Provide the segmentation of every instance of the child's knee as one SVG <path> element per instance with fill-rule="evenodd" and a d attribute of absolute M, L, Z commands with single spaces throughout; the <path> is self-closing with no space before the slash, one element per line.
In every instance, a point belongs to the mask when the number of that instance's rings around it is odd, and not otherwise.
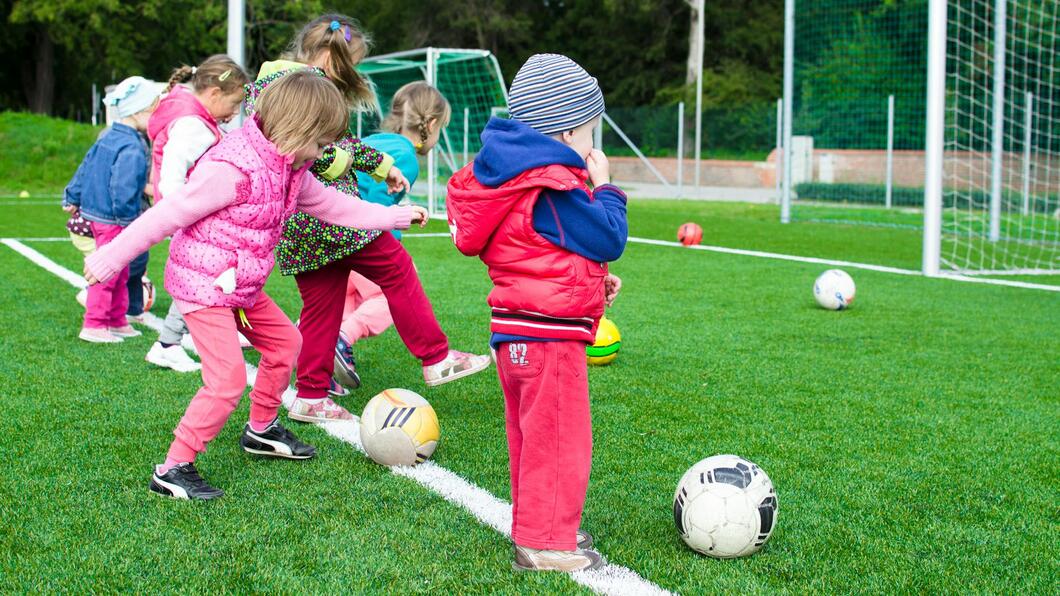
<path fill-rule="evenodd" d="M 302 336 L 296 327 L 292 326 L 287 330 L 281 334 L 277 340 L 277 351 L 282 360 L 292 360 L 297 357 L 301 349 L 302 343 Z"/>
<path fill-rule="evenodd" d="M 247 384 L 247 373 L 245 363 L 233 361 L 217 368 L 216 373 L 204 377 L 205 386 L 209 391 L 221 399 L 238 401 L 242 396 Z"/>

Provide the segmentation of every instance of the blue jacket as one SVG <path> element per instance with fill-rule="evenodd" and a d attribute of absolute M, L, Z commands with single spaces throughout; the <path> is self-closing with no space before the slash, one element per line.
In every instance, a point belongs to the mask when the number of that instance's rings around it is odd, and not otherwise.
<path fill-rule="evenodd" d="M 116 122 L 110 131 L 101 135 L 89 150 L 64 192 L 63 204 L 78 206 L 85 220 L 100 223 L 127 226 L 142 213 L 142 198 L 148 175 L 149 155 L 147 143 L 134 128 Z"/>
<path fill-rule="evenodd" d="M 414 185 L 418 177 L 420 167 L 412 141 L 402 135 L 393 133 L 377 133 L 361 139 L 363 143 L 394 158 L 394 166 L 402 172 L 409 182 L 410 188 Z M 363 200 L 390 206 L 398 203 L 404 198 L 405 193 L 388 194 L 385 181 L 377 182 L 369 174 L 358 171 L 356 173 L 359 192 Z M 401 240 L 401 232 L 397 230 L 390 231 L 397 239 Z"/>
<path fill-rule="evenodd" d="M 533 229 L 551 243 L 594 261 L 609 262 L 617 260 L 624 250 L 628 233 L 626 214 L 626 194 L 620 189 L 608 183 L 595 188 L 591 196 L 582 190 L 545 190 L 539 196 L 533 210 Z M 492 118 L 482 133 L 483 148 L 475 158 L 473 171 L 476 179 L 483 185 L 497 187 L 528 170 L 555 164 L 586 169 L 585 161 L 570 147 L 518 121 Z"/>

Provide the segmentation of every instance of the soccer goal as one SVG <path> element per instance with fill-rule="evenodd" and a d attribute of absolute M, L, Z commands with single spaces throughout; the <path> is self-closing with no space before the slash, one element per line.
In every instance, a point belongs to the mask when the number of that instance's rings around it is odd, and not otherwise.
<path fill-rule="evenodd" d="M 381 119 L 389 110 L 389 101 L 400 86 L 420 79 L 438 88 L 448 100 L 452 108 L 452 117 L 437 146 L 426 158 L 426 176 L 416 185 L 414 198 L 423 202 L 434 215 L 444 213 L 445 181 L 481 148 L 479 134 L 493 114 L 507 111 L 507 93 L 497 60 L 489 51 L 473 49 L 423 48 L 367 58 L 357 69 L 372 81 L 379 101 L 380 112 L 356 115 L 357 136 L 370 134 L 378 129 Z"/>
<path fill-rule="evenodd" d="M 1060 274 L 1060 74 L 1058 64 L 1060 49 L 1060 2 L 1037 0 L 929 0 L 927 139 L 923 269 L 926 274 Z"/>

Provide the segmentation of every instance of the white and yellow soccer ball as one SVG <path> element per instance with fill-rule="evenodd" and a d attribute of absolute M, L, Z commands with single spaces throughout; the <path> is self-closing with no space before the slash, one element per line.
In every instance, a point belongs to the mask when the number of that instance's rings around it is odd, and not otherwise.
<path fill-rule="evenodd" d="M 391 388 L 380 392 L 367 403 L 360 419 L 360 435 L 362 444 L 368 456 L 377 463 L 387 466 L 418 464 L 430 458 L 436 449 L 440 436 L 440 428 L 436 414 L 431 405 L 419 394 L 405 389 Z"/>
<path fill-rule="evenodd" d="M 813 291 L 817 303 L 824 308 L 831 310 L 842 310 L 849 307 L 854 300 L 856 291 L 855 283 L 847 273 L 839 269 L 830 269 L 821 274 L 815 281 Z"/>
<path fill-rule="evenodd" d="M 772 483 L 764 471 L 752 462 L 734 455 L 716 455 L 702 460 L 691 467 L 680 480 L 674 495 L 674 521 L 683 541 L 695 551 L 714 558 L 734 558 L 753 554 L 767 542 L 775 526 L 778 509 L 778 503 Z"/>

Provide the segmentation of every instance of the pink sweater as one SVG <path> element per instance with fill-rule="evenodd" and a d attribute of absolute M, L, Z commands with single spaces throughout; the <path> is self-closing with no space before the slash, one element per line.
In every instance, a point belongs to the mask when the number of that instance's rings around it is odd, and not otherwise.
<path fill-rule="evenodd" d="M 106 281 L 115 275 L 134 258 L 176 231 L 193 224 L 237 202 L 237 185 L 248 183 L 246 176 L 235 167 L 225 162 L 210 161 L 199 163 L 195 174 L 172 198 L 151 208 L 122 231 L 116 239 L 88 256 L 85 262 L 86 270 L 100 281 Z M 341 226 L 383 230 L 408 228 L 414 215 L 413 208 L 406 206 L 388 207 L 352 198 L 336 190 L 326 187 L 313 176 L 301 176 L 301 186 L 297 198 L 297 209 L 324 221 Z M 192 312 L 207 306 L 175 300 L 181 313 Z"/>

